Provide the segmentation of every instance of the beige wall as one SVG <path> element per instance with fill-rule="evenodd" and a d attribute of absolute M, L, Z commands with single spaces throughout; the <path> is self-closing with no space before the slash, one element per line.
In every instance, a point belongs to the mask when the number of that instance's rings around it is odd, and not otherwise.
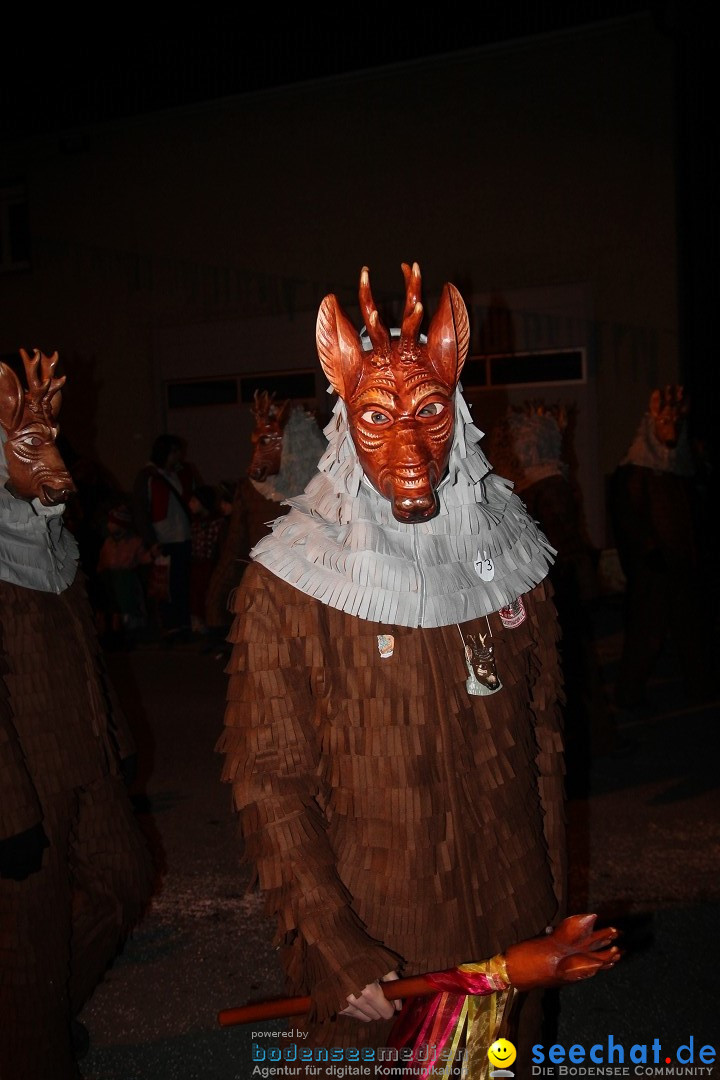
<path fill-rule="evenodd" d="M 451 279 L 468 297 L 581 289 L 586 300 L 583 316 L 597 403 L 597 469 L 609 473 L 631 439 L 651 385 L 677 377 L 673 146 L 673 82 L 671 44 L 644 16 L 619 23 L 222 102 L 68 134 L 64 149 L 57 136 L 4 146 L 0 177 L 27 180 L 33 247 L 33 270 L 1 277 L 0 352 L 13 352 L 21 345 L 60 349 L 69 378 L 64 409 L 65 431 L 80 449 L 91 450 L 126 484 L 146 457 L 154 435 L 169 422 L 163 409 L 162 380 L 175 364 L 178 376 L 316 365 L 312 327 L 318 302 L 327 291 L 336 292 L 354 315 L 359 267 L 369 264 L 376 296 L 397 298 L 401 289 L 400 261 L 420 261 L 429 298 Z M 247 459 L 244 432 L 236 450 L 239 465 Z M 218 477 L 233 471 L 218 461 Z"/>

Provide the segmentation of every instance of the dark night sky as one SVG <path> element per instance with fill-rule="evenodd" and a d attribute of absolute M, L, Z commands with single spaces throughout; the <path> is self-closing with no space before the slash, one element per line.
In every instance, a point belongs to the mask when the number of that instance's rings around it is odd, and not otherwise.
<path fill-rule="evenodd" d="M 706 356 L 717 353 L 718 218 L 720 171 L 718 159 L 716 86 L 717 32 L 711 6 L 696 0 L 480 0 L 462 12 L 439 5 L 416 12 L 402 5 L 378 10 L 337 5 L 334 9 L 279 9 L 272 7 L 201 12 L 176 9 L 171 17 L 148 6 L 142 11 L 122 7 L 85 10 L 18 8 L 4 17 L 3 55 L 0 64 L 0 142 L 35 134 L 68 132 L 107 121 L 392 64 L 400 63 L 640 15 L 651 15 L 660 32 L 672 37 L 675 45 L 678 116 L 677 165 L 681 350 L 686 381 L 704 388 L 711 382 Z M 717 427 L 714 406 L 704 391 L 698 398 L 706 406 L 702 426 L 713 433 Z"/>
<path fill-rule="evenodd" d="M 14 36 L 6 36 L 0 73 L 0 138 L 50 131 L 314 79 L 556 31 L 649 11 L 662 22 L 667 18 L 666 4 L 631 0 L 535 0 L 479 0 L 464 14 L 439 7 L 416 14 L 403 6 L 376 14 L 361 8 L 338 7 L 330 14 L 316 10 L 280 14 L 276 8 L 248 13 L 248 9 L 219 12 L 172 14 L 148 10 L 139 15 L 125 9 L 88 9 L 81 18 L 69 9 L 16 12 Z"/>

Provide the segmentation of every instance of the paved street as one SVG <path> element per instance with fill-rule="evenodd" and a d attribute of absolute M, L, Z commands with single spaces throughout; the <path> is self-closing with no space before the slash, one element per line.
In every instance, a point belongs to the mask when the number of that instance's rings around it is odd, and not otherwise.
<path fill-rule="evenodd" d="M 222 659 L 195 643 L 172 650 L 149 646 L 108 656 L 114 678 L 137 733 L 142 756 L 136 803 L 162 864 L 162 878 L 152 908 L 82 1015 L 93 1044 L 82 1066 L 88 1080 L 250 1080 L 253 1068 L 250 1053 L 251 1032 L 247 1027 L 218 1028 L 218 1010 L 281 992 L 281 980 L 269 925 L 256 898 L 246 895 L 248 872 L 241 862 L 228 788 L 219 782 L 220 759 L 212 750 L 221 728 L 226 678 Z M 614 972 L 562 991 L 557 1042 L 606 1045 L 610 1036 L 626 1048 L 658 1040 L 675 1068 L 677 1047 L 694 1039 L 695 1064 L 701 1045 L 720 1046 L 720 936 L 717 930 L 720 915 L 718 757 L 720 734 L 718 703 L 700 708 L 685 705 L 678 687 L 661 664 L 652 691 L 655 707 L 648 716 L 624 720 L 623 733 L 637 742 L 634 754 L 594 763 L 590 796 L 569 802 L 571 910 L 591 910 L 623 928 L 626 957 Z M 604 672 L 610 680 L 620 637 L 617 605 L 611 599 L 601 648 Z"/>

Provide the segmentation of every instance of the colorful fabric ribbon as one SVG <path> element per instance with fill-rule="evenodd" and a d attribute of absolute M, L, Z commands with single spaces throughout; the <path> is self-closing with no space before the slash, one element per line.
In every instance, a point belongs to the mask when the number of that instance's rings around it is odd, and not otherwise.
<path fill-rule="evenodd" d="M 403 1051 L 404 1075 L 421 1080 L 444 1080 L 458 1075 L 464 1080 L 483 1080 L 488 1074 L 487 1050 L 496 1038 L 511 993 L 503 956 L 497 956 L 486 962 L 465 965 L 427 976 L 428 980 L 439 992 L 430 997 L 408 998 L 393 1028 L 388 1043 L 390 1047 Z"/>

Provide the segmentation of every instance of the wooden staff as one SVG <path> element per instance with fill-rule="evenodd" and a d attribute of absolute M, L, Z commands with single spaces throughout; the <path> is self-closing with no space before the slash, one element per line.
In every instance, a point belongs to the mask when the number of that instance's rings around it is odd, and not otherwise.
<path fill-rule="evenodd" d="M 594 929 L 596 914 L 567 916 L 555 929 L 545 935 L 510 946 L 503 954 L 509 969 L 511 965 L 510 982 L 519 990 L 554 987 L 594 976 L 597 972 L 614 967 L 622 953 L 613 943 L 620 934 L 616 928 Z M 484 972 L 482 964 L 477 971 L 469 964 L 461 967 L 378 983 L 385 997 L 390 1000 L 432 994 L 442 989 L 455 993 L 485 994 L 493 992 L 492 974 Z M 218 1015 L 219 1024 L 224 1027 L 233 1025 L 305 1014 L 311 1009 L 311 997 L 305 996 L 271 999 L 221 1011 Z"/>
<path fill-rule="evenodd" d="M 311 1007 L 311 998 L 306 996 L 270 999 L 224 1010 L 217 1015 L 220 1026 L 226 1027 L 234 1025 L 306 1014 Z M 420 975 L 379 983 L 380 987 L 386 999 L 402 999 L 408 997 L 436 993 L 437 989 L 426 976 Z"/>

